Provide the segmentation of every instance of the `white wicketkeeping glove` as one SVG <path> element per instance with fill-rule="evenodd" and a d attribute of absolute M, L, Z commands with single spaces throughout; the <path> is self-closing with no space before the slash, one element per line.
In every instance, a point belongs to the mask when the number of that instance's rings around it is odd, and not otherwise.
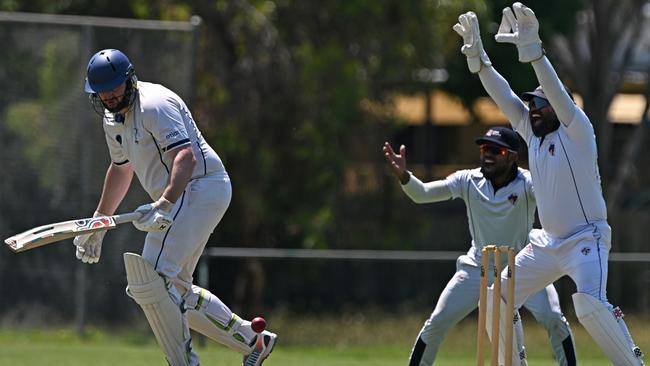
<path fill-rule="evenodd" d="M 162 197 L 153 203 L 140 206 L 135 211 L 144 214 L 139 220 L 133 221 L 133 225 L 139 230 L 147 232 L 165 231 L 173 222 L 173 217 L 171 213 L 174 204 Z"/>
<path fill-rule="evenodd" d="M 467 58 L 467 62 L 470 72 L 474 73 L 478 73 L 483 65 L 487 66 L 491 66 L 491 63 L 486 52 L 484 50 L 480 36 L 479 24 L 475 13 L 470 11 L 459 16 L 459 23 L 457 23 L 453 26 L 453 30 L 457 32 L 463 39 L 463 44 L 461 51 Z"/>
<path fill-rule="evenodd" d="M 503 8 L 503 13 L 502 20 L 495 38 L 496 41 L 502 43 L 511 43 L 517 46 L 520 62 L 525 63 L 535 61 L 543 57 L 544 53 L 541 40 L 539 37 L 539 23 L 534 13 L 531 9 L 516 1 L 512 6 L 513 11 L 509 7 Z"/>
<path fill-rule="evenodd" d="M 76 249 L 76 257 L 84 263 L 91 264 L 97 263 L 100 259 L 102 242 L 106 232 L 105 230 L 83 235 L 77 236 L 74 238 L 73 243 Z M 105 216 L 105 215 L 95 212 L 93 217 Z"/>

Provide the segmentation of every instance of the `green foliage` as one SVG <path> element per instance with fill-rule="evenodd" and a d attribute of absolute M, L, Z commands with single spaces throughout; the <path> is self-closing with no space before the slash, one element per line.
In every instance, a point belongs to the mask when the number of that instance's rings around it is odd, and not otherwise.
<path fill-rule="evenodd" d="M 78 43 L 78 36 L 76 32 L 71 32 L 48 42 L 42 50 L 43 60 L 41 67 L 38 68 L 38 84 L 40 87 L 40 98 L 42 98 L 42 103 L 49 103 L 60 97 L 62 86 L 67 86 L 73 84 L 78 84 L 79 80 L 71 80 L 70 75 L 79 75 L 78 66 L 78 54 L 68 52 L 68 50 L 76 48 L 73 46 Z"/>
<path fill-rule="evenodd" d="M 61 120 L 56 116 L 62 106 L 56 104 L 70 102 L 65 99 L 61 100 L 61 85 L 70 85 L 73 81 L 69 79 L 69 75 L 79 74 L 71 71 L 77 65 L 76 60 L 77 56 L 66 51 L 74 48 L 69 45 L 77 40 L 72 34 L 49 41 L 43 50 L 43 61 L 41 65 L 36 71 L 37 79 L 35 83 L 39 91 L 33 100 L 10 105 L 6 112 L 6 124 L 9 130 L 13 133 L 22 141 L 21 148 L 24 158 L 35 171 L 40 171 L 38 183 L 41 187 L 50 191 L 64 184 L 65 178 L 69 175 L 64 168 L 66 162 L 60 159 L 56 160 L 50 159 L 54 155 L 61 152 L 61 148 L 67 145 L 62 144 L 70 134 L 65 125 L 59 126 L 54 125 Z M 49 164 L 42 164 L 47 160 Z"/>
<path fill-rule="evenodd" d="M 19 6 L 19 1 L 17 0 L 0 0 L 0 10 L 5 11 L 14 11 L 18 10 Z"/>

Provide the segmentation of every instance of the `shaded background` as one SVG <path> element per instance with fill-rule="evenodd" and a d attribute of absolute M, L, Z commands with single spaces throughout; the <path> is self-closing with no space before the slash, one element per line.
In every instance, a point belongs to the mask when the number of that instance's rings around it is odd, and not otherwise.
<path fill-rule="evenodd" d="M 517 63 L 516 48 L 492 42 L 505 1 L 205 1 L 36 1 L 24 4 L 9 0 L 0 0 L 0 41 L 4 51 L 0 63 L 0 156 L 4 173 L 0 181 L 0 236 L 6 237 L 38 225 L 92 215 L 109 160 L 98 115 L 93 112 L 82 87 L 87 59 L 100 48 L 119 48 L 129 56 L 141 80 L 163 83 L 189 102 L 200 129 L 224 161 L 233 183 L 233 199 L 228 213 L 207 244 L 211 247 L 431 250 L 466 251 L 470 241 L 463 202 L 457 200 L 430 205 L 411 204 L 385 167 L 381 150 L 384 141 L 408 146 L 409 168 L 423 179 L 440 179 L 457 169 L 477 166 L 479 154 L 473 141 L 491 125 L 508 123 L 486 99 L 478 78 L 468 73 L 459 38 L 451 29 L 459 13 L 472 9 L 478 13 L 488 55 L 517 93 L 538 86 L 530 66 Z M 645 1 L 530 1 L 541 22 L 541 34 L 548 54 L 562 78 L 575 93 L 596 127 L 603 184 L 613 230 L 613 252 L 649 252 L 644 228 L 650 225 L 647 144 L 648 70 L 650 66 L 649 4 Z M 453 262 L 386 262 L 208 258 L 210 289 L 244 317 L 275 310 L 309 314 L 338 313 L 368 309 L 430 309 L 456 267 Z M 0 323 L 30 325 L 66 323 L 125 324 L 141 312 L 124 293 L 125 278 L 121 255 L 125 251 L 139 252 L 144 234 L 127 225 L 107 235 L 100 263 L 89 267 L 76 260 L 71 240 L 17 255 L 0 250 Z M 650 308 L 650 263 L 611 263 L 609 282 L 610 301 L 630 313 L 646 317 Z M 119 211 L 128 211 L 149 200 L 136 182 Z M 574 285 L 566 279 L 558 283 L 562 302 L 569 308 Z M 35 13 L 105 17 L 109 18 L 47 17 Z"/>

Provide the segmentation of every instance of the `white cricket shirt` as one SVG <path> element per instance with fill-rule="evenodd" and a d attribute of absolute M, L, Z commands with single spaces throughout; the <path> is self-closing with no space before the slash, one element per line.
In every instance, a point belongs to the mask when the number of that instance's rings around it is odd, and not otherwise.
<path fill-rule="evenodd" d="M 192 179 L 215 174 L 227 175 L 223 163 L 217 154 L 205 141 L 196 125 L 188 108 L 179 96 L 162 85 L 139 81 L 137 95 L 132 109 L 122 118 L 105 110 L 103 125 L 110 155 L 114 164 L 119 165 L 130 162 L 143 187 L 153 200 L 158 200 L 167 185 L 172 164 L 168 151 L 191 144 L 197 162 L 192 175 Z"/>
<path fill-rule="evenodd" d="M 528 234 L 533 225 L 536 206 L 535 193 L 532 185 L 530 173 L 526 169 L 519 168 L 515 179 L 505 186 L 498 189 L 495 194 L 492 184 L 480 173 L 480 168 L 469 170 L 460 170 L 450 175 L 443 181 L 424 183 L 412 175 L 408 183 L 401 186 L 405 193 L 416 203 L 437 202 L 454 198 L 460 198 L 465 202 L 470 234 L 472 238 L 472 247 L 467 254 L 478 262 L 483 246 L 492 244 L 500 246 L 506 245 L 519 250 L 528 242 Z"/>
<path fill-rule="evenodd" d="M 573 120 L 567 125 L 561 123 L 559 129 L 545 136 L 544 140 L 532 134 L 528 112 L 524 114 L 521 122 L 514 127 L 527 142 L 528 147 L 529 165 L 538 201 L 538 213 L 543 228 L 552 238 L 566 238 L 590 225 L 607 219 L 606 207 L 602 192 L 597 160 L 597 147 L 593 128 L 583 111 L 576 107 Z"/>

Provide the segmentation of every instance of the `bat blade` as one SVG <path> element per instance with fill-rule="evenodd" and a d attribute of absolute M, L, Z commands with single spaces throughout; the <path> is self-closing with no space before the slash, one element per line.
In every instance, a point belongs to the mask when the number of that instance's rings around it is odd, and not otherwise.
<path fill-rule="evenodd" d="M 59 241 L 71 238 L 80 235 L 87 234 L 98 231 L 107 230 L 115 228 L 117 224 L 114 216 L 102 216 L 100 217 L 88 218 L 55 223 L 37 227 L 10 237 L 5 240 L 5 244 L 14 252 L 21 252 Z"/>

